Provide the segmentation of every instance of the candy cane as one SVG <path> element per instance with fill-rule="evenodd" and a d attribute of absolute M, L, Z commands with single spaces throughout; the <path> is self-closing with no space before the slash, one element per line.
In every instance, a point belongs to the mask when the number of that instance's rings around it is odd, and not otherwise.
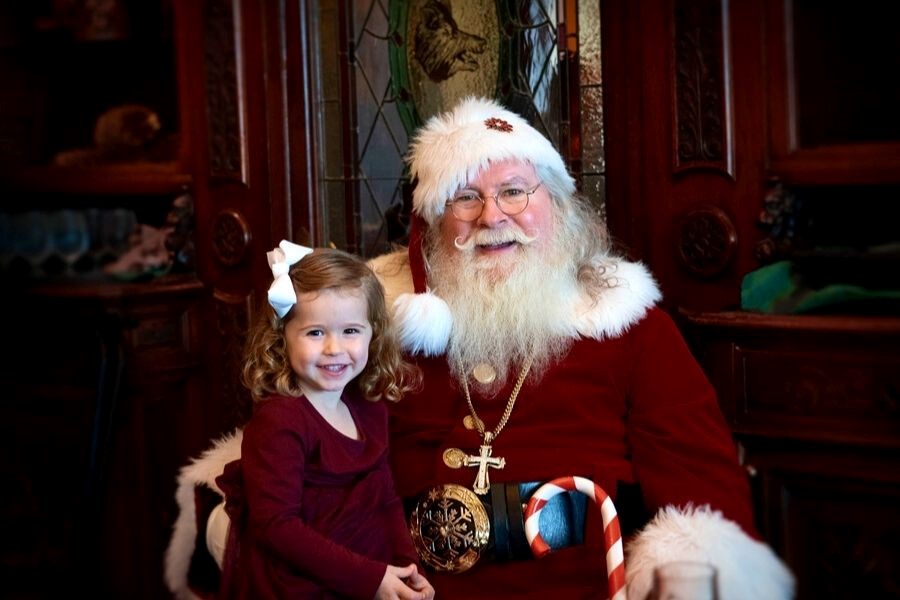
<path fill-rule="evenodd" d="M 612 501 L 604 490 L 590 480 L 582 477 L 569 476 L 555 479 L 539 487 L 529 500 L 524 514 L 525 520 L 525 533 L 534 555 L 539 558 L 552 551 L 550 547 L 542 538 L 539 531 L 540 514 L 544 506 L 553 496 L 568 491 L 578 491 L 588 496 L 600 507 L 604 529 L 609 596 L 610 600 L 626 600 L 625 572 L 622 539 L 617 513 Z"/>

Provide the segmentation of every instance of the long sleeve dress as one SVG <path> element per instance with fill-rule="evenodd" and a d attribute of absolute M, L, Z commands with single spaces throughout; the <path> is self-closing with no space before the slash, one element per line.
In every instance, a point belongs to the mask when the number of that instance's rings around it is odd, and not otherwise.
<path fill-rule="evenodd" d="M 345 399 L 359 431 L 358 441 L 337 432 L 304 397 L 275 397 L 257 404 L 254 414 L 244 431 L 240 460 L 230 463 L 217 482 L 226 495 L 226 510 L 233 521 L 223 564 L 222 595 L 227 598 L 347 598 L 371 600 L 389 564 L 405 566 L 417 561 L 388 465 L 387 444 L 387 414 L 385 406 L 353 396 Z"/>

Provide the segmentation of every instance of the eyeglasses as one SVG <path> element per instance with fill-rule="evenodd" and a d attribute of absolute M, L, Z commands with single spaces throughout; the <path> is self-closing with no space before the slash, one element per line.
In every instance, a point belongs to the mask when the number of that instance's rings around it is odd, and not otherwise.
<path fill-rule="evenodd" d="M 543 182 L 538 182 L 530 191 L 515 186 L 503 189 L 496 195 L 487 195 L 483 197 L 473 192 L 462 192 L 446 202 L 455 218 L 464 222 L 470 222 L 479 218 L 483 211 L 487 198 L 493 198 L 501 212 L 508 216 L 512 216 L 522 213 L 527 207 L 531 196 Z"/>

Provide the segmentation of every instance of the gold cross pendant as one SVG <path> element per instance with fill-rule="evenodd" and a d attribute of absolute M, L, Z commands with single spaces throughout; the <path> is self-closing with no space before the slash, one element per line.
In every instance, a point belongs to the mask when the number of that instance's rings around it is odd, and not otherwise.
<path fill-rule="evenodd" d="M 480 446 L 480 451 L 478 456 L 466 455 L 463 459 L 463 465 L 469 467 L 478 467 L 478 471 L 473 485 L 473 489 L 476 494 L 485 494 L 489 491 L 490 487 L 488 468 L 493 468 L 502 469 L 505 465 L 505 459 L 501 457 L 491 457 L 492 449 L 491 444 L 484 444 Z"/>

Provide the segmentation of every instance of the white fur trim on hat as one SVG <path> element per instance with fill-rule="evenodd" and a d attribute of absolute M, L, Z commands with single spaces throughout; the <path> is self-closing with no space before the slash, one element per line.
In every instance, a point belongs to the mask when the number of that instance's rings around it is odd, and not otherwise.
<path fill-rule="evenodd" d="M 177 479 L 176 500 L 179 511 L 165 556 L 164 577 L 169 589 L 179 600 L 196 598 L 188 585 L 188 575 L 191 559 L 194 553 L 197 534 L 194 494 L 196 486 L 205 486 L 225 497 L 214 480 L 223 472 L 225 465 L 240 458 L 243 431 L 238 429 L 213 442 L 213 446 L 196 459 L 181 469 Z"/>
<path fill-rule="evenodd" d="M 457 190 L 471 180 L 492 161 L 515 159 L 530 162 L 548 187 L 568 196 L 575 192 L 575 185 L 559 153 L 548 139 L 520 116 L 504 108 L 495 101 L 484 98 L 468 97 L 450 111 L 431 118 L 419 131 L 410 145 L 408 160 L 411 177 L 417 181 L 413 195 L 413 209 L 431 226 L 444 211 L 445 203 Z"/>
<path fill-rule="evenodd" d="M 792 598 L 794 594 L 794 578 L 787 568 L 768 546 L 751 538 L 735 523 L 723 517 L 721 512 L 712 510 L 707 506 L 697 507 L 689 506 L 683 509 L 670 506 L 660 510 L 654 518 L 626 547 L 626 568 L 629 598 L 645 598 L 651 589 L 653 569 L 658 565 L 674 561 L 694 561 L 708 563 L 716 567 L 719 597 L 731 600 L 753 600 L 757 599 L 778 600 Z"/>

